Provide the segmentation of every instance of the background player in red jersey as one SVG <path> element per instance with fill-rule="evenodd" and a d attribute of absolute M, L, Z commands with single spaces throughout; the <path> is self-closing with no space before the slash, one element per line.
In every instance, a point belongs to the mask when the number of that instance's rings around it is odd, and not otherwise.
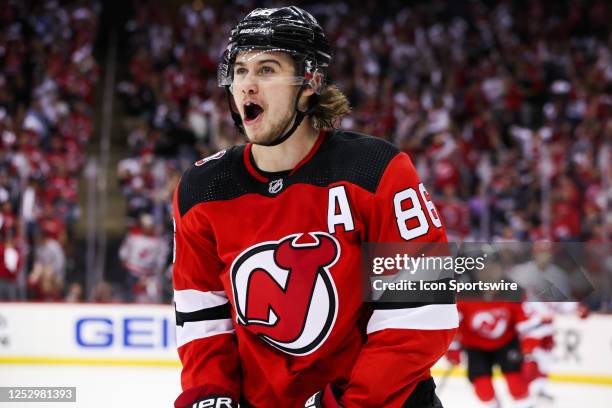
<path fill-rule="evenodd" d="M 460 364 L 462 350 L 466 353 L 468 377 L 478 398 L 485 406 L 493 408 L 500 407 L 493 384 L 493 367 L 498 366 L 503 374 L 516 408 L 528 408 L 534 405 L 529 393 L 528 381 L 523 374 L 523 365 L 525 356 L 530 355 L 535 347 L 539 344 L 539 339 L 528 336 L 532 329 L 540 324 L 537 316 L 527 316 L 524 310 L 524 303 L 513 293 L 488 291 L 480 293 L 478 298 L 461 300 L 457 302 L 460 318 L 459 332 L 447 355 L 447 360 L 454 365 Z M 485 268 L 477 275 L 477 279 L 487 282 L 497 282 L 507 279 L 502 272 L 502 267 L 496 254 L 489 254 Z M 515 301 L 501 301 L 506 299 Z"/>
<path fill-rule="evenodd" d="M 456 331 L 458 317 L 455 305 L 439 302 L 367 306 L 360 282 L 361 244 L 365 242 L 447 242 L 444 227 L 408 156 L 383 140 L 350 132 L 326 130 L 349 109 L 346 98 L 335 87 L 325 83 L 326 70 L 331 60 L 330 46 L 319 24 L 311 15 L 295 6 L 275 9 L 256 9 L 244 18 L 232 32 L 219 71 L 219 84 L 226 88 L 233 119 L 250 143 L 232 147 L 199 161 L 184 174 L 174 196 L 175 244 L 174 282 L 178 349 L 182 364 L 182 393 L 176 401 L 175 407 L 267 407 L 428 408 L 441 407 L 429 369 L 445 353 Z"/>

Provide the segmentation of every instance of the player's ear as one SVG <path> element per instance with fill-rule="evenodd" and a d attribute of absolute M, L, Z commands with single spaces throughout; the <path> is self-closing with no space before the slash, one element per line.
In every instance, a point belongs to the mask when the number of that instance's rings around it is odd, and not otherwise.
<path fill-rule="evenodd" d="M 309 85 L 306 85 L 304 88 L 303 93 L 302 91 L 302 96 L 306 96 L 307 97 L 312 95 L 315 93 L 313 87 Z"/>
<path fill-rule="evenodd" d="M 309 101 L 312 96 L 314 93 L 310 87 L 304 87 L 302 94 L 299 99 L 298 108 L 301 111 L 306 111 L 308 107 Z"/>
<path fill-rule="evenodd" d="M 302 94 L 301 95 L 299 105 L 300 110 L 304 110 L 307 109 L 308 101 L 314 94 L 319 92 L 322 86 L 323 77 L 320 73 L 315 71 L 314 75 L 312 77 L 307 85 L 303 86 Z"/>

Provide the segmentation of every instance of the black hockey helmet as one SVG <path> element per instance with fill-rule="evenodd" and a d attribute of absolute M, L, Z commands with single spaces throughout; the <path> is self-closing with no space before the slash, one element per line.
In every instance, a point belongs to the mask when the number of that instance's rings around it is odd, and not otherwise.
<path fill-rule="evenodd" d="M 298 75 L 303 75 L 308 68 L 322 72 L 328 67 L 331 59 L 330 45 L 321 27 L 311 14 L 295 6 L 277 8 L 259 8 L 254 10 L 241 20 L 232 31 L 220 65 L 218 71 L 218 80 L 219 86 L 230 86 L 233 74 L 233 65 L 238 52 L 260 49 L 276 50 L 290 53 L 296 59 L 301 57 L 303 65 L 299 69 Z"/>
<path fill-rule="evenodd" d="M 231 99 L 234 65 L 238 53 L 258 50 L 284 52 L 292 56 L 296 64 L 296 79 L 295 84 L 301 86 L 296 100 L 295 107 L 297 114 L 292 128 L 286 134 L 279 137 L 272 145 L 280 144 L 292 134 L 306 115 L 312 113 L 317 97 L 311 98 L 310 108 L 305 112 L 300 112 L 297 106 L 299 98 L 305 86 L 312 86 L 315 93 L 319 93 L 324 84 L 326 70 L 331 60 L 331 54 L 330 45 L 320 25 L 312 15 L 304 10 L 295 6 L 278 8 L 257 8 L 244 17 L 232 31 L 226 48 L 218 68 L 218 85 L 225 88 L 227 92 L 233 119 L 239 130 L 243 132 L 241 116 L 232 108 Z M 316 73 L 320 79 L 317 86 L 312 80 Z"/>

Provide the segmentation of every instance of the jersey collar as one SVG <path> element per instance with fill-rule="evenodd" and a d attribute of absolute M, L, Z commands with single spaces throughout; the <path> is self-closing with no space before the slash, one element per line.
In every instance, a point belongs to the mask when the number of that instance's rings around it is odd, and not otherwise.
<path fill-rule="evenodd" d="M 294 174 L 298 169 L 312 159 L 312 158 L 318 150 L 325 138 L 325 131 L 321 128 L 317 140 L 309 152 L 292 170 L 273 173 L 269 172 L 265 172 L 257 168 L 253 158 L 251 150 L 252 148 L 252 143 L 248 143 L 244 149 L 243 160 L 245 166 L 249 174 L 256 179 L 261 182 L 267 183 L 268 182 L 277 175 L 290 176 Z"/>

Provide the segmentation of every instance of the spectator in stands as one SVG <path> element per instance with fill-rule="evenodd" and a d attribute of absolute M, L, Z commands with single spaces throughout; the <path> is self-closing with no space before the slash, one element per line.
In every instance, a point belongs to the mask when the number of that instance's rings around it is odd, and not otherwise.
<path fill-rule="evenodd" d="M 152 302 L 159 301 L 161 296 L 161 275 L 165 266 L 167 251 L 167 242 L 161 238 L 155 228 L 152 215 L 144 213 L 139 217 L 139 224 L 131 229 L 120 248 L 119 255 L 126 272 L 127 295 L 128 299 L 140 302 Z"/>
<path fill-rule="evenodd" d="M 13 301 L 18 299 L 18 295 L 19 289 L 17 280 L 19 271 L 19 267 L 22 262 L 21 256 L 14 244 L 12 240 L 5 240 L 4 242 L 0 241 L 0 301 Z"/>
<path fill-rule="evenodd" d="M 56 231 L 52 229 L 43 229 L 41 242 L 36 245 L 36 249 L 34 265 L 32 270 L 31 275 L 42 276 L 49 276 L 54 275 L 62 287 L 66 277 L 66 259 L 64 250 L 57 238 Z"/>
<path fill-rule="evenodd" d="M 35 268 L 32 273 L 28 277 L 28 287 L 30 294 L 30 298 L 35 301 L 45 301 L 58 302 L 63 300 L 63 286 L 60 277 L 49 268 Z"/>
<path fill-rule="evenodd" d="M 110 303 L 115 302 L 120 300 L 115 294 L 112 285 L 106 281 L 102 281 L 97 284 L 94 287 L 91 300 L 96 303 Z"/>
<path fill-rule="evenodd" d="M 84 301 L 83 300 L 83 289 L 80 283 L 74 282 L 75 283 L 71 283 L 68 287 L 67 293 L 65 297 L 65 301 L 68 302 L 75 303 Z"/>
<path fill-rule="evenodd" d="M 4 221 L 3 237 L 0 243 L 15 249 L 18 254 L 29 254 L 29 259 L 19 259 L 18 268 L 33 269 L 27 281 L 33 295 L 40 299 L 59 299 L 67 270 L 65 252 L 73 246 L 72 228 L 78 216 L 76 186 L 83 165 L 85 148 L 93 132 L 91 113 L 94 88 L 99 77 L 99 68 L 92 54 L 101 4 L 93 0 L 84 1 L 0 2 L 0 197 L 5 190 L 10 204 L 3 204 L 1 217 Z M 7 236 L 13 239 L 12 243 L 6 242 Z"/>

